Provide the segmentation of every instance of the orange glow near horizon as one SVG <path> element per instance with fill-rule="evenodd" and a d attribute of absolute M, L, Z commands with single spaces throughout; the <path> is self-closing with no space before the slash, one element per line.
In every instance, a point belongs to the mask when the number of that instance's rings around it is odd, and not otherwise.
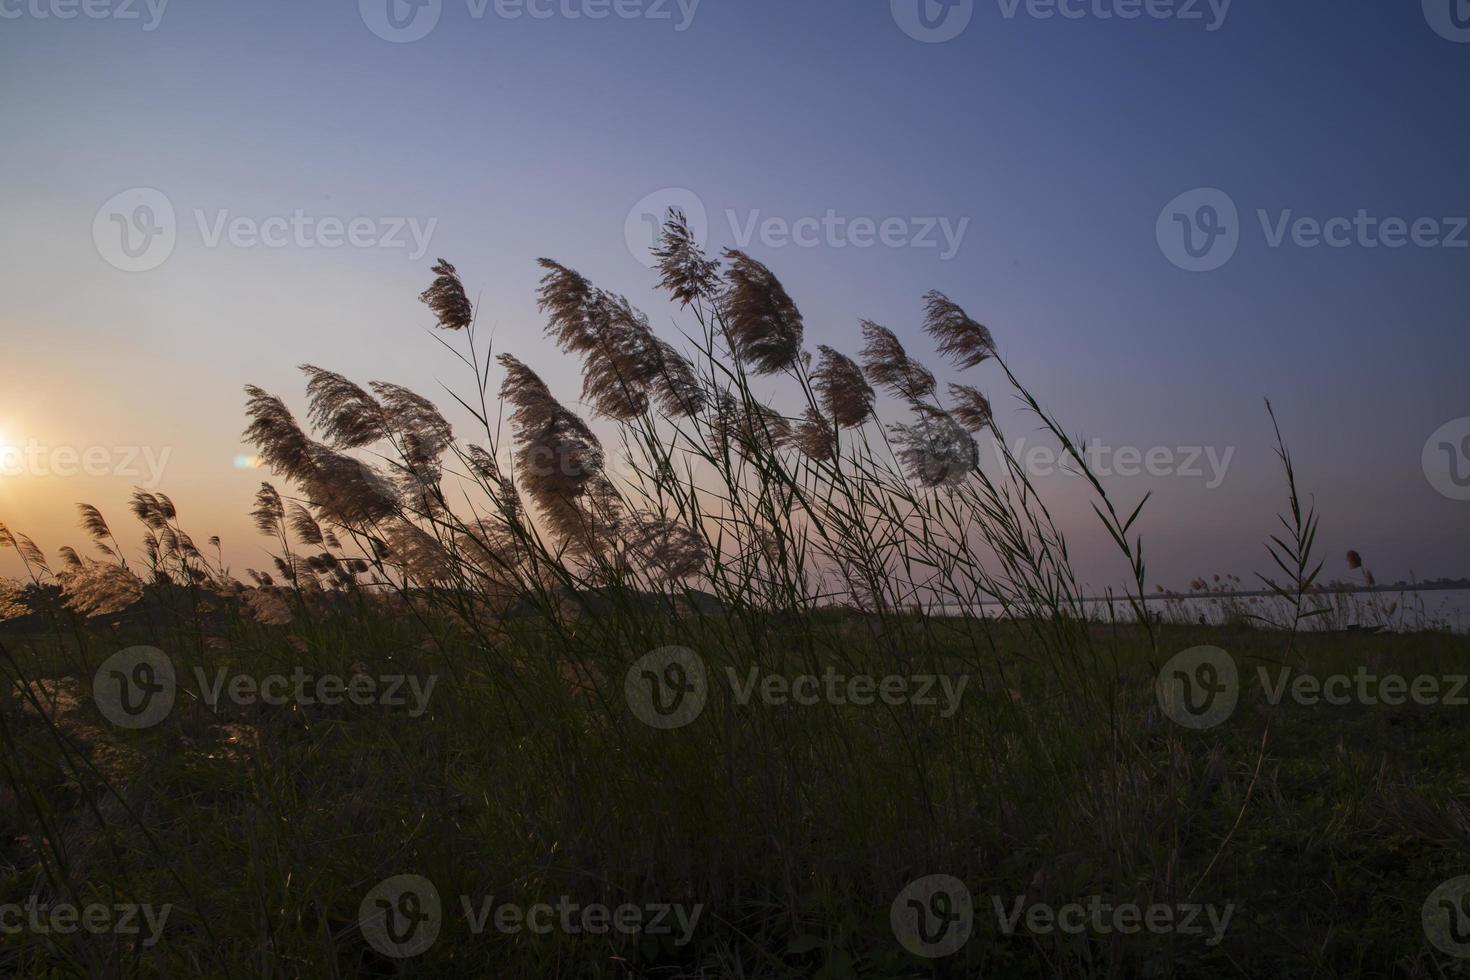
<path fill-rule="evenodd" d="M 0 422 L 0 489 L 8 489 L 12 481 L 7 478 L 20 475 L 19 447 L 11 441 L 9 434 L 11 428 L 8 422 Z"/>

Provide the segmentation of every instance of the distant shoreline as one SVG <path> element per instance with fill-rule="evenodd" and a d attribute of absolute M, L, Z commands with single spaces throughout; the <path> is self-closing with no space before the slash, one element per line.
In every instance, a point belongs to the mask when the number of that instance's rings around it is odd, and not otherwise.
<path fill-rule="evenodd" d="M 1307 595 L 1340 595 L 1370 593 L 1389 593 L 1455 591 L 1470 591 L 1470 579 L 1457 582 L 1426 584 L 1399 584 L 1366 586 L 1313 587 Z M 1144 601 L 1152 601 L 1276 597 L 1277 593 L 1267 589 L 1219 592 L 1159 593 L 1148 594 L 1142 597 Z M 1124 593 L 1111 596 L 1084 597 L 1076 601 L 1087 603 L 1106 603 L 1127 602 L 1137 598 Z M 975 604 L 983 606 L 1005 605 L 999 600 L 985 600 Z"/>

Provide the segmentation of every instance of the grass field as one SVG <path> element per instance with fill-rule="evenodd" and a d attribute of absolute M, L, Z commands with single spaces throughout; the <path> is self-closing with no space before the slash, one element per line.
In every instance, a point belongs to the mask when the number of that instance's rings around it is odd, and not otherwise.
<path fill-rule="evenodd" d="M 455 402 L 484 434 L 471 444 L 420 394 L 306 365 L 307 425 L 276 395 L 248 388 L 246 437 L 279 484 L 262 483 L 251 515 L 272 549 L 273 569 L 235 578 L 216 538 L 198 548 L 166 494 L 138 491 L 131 508 L 144 527 L 142 552 L 129 552 L 98 509 L 81 504 L 82 526 L 101 560 L 60 548 L 58 565 L 26 535 L 0 526 L 31 580 L 1 587 L 0 968 L 19 977 L 1440 977 L 1470 964 L 1470 791 L 1463 765 L 1469 643 L 1375 595 L 1337 605 L 1321 591 L 1316 517 L 1276 428 L 1283 481 L 1281 525 L 1265 531 L 1272 603 L 1228 605 L 1223 627 L 1148 612 L 1142 500 L 1119 501 L 1005 362 L 988 330 L 941 293 L 924 297 L 924 330 L 958 370 L 998 367 L 1024 415 L 1072 455 L 1124 572 L 1119 621 L 1095 622 L 1045 495 L 1003 443 L 987 397 L 970 385 L 938 383 L 886 327 L 863 320 L 862 365 L 827 346 L 804 352 L 801 315 L 770 270 L 741 252 L 710 260 L 674 212 L 656 254 L 663 285 L 693 321 L 680 352 L 623 299 L 546 259 L 540 297 L 550 337 L 584 362 L 583 401 L 621 436 L 615 453 L 520 360 L 488 348 L 457 270 L 441 260 L 423 297 L 475 387 Z M 904 406 L 906 423 L 879 421 L 878 392 Z M 975 440 L 996 440 L 992 465 Z"/>
<path fill-rule="evenodd" d="M 229 622 L 219 635 L 155 634 L 6 639 L 7 667 L 28 681 L 5 695 L 4 903 L 171 905 L 161 935 L 7 935 L 3 966 L 15 976 L 1276 976 L 1449 976 L 1459 961 L 1430 945 L 1420 911 L 1437 885 L 1465 872 L 1470 833 L 1464 704 L 1269 704 L 1279 672 L 1449 677 L 1464 672 L 1470 640 L 1444 635 L 1304 635 L 1287 664 L 1280 634 L 1240 629 L 1162 626 L 1164 650 L 1217 645 L 1239 663 L 1243 691 L 1234 713 L 1216 727 L 1193 731 L 1163 716 L 1150 654 L 1133 629 L 1067 624 L 1094 657 L 1074 664 L 1033 656 L 1035 627 L 836 616 L 779 624 L 766 646 L 727 660 L 729 622 L 704 616 L 628 628 L 625 647 L 608 647 L 605 622 L 551 644 L 530 628 L 494 651 L 390 617 L 303 629 Z M 881 677 L 900 672 L 970 677 L 954 712 L 935 684 L 936 704 L 740 703 L 726 668 L 790 677 L 825 671 Z M 137 642 L 165 649 L 178 674 L 178 697 L 165 720 L 141 732 L 117 728 L 92 703 L 92 675 L 106 657 Z M 1232 908 L 1222 936 L 1201 911 L 1198 934 L 1002 930 L 1020 895 L 1026 904 L 1104 903 Z M 640 721 L 623 688 L 629 653 L 674 644 L 705 652 L 709 695 L 701 713 L 681 728 L 656 729 Z M 310 675 L 436 678 L 425 705 L 404 684 L 401 704 L 253 704 L 210 693 L 222 670 L 258 678 L 303 670 Z M 959 879 L 973 897 L 973 932 L 956 954 L 930 961 L 905 949 L 890 920 L 891 905 L 910 882 L 938 873 Z M 365 940 L 358 906 L 379 881 L 411 873 L 434 883 L 443 907 L 436 941 L 414 958 L 386 957 Z M 544 935 L 483 919 L 485 904 L 638 906 L 642 928 L 591 933 L 576 913 Z M 681 906 L 694 927 L 647 936 L 660 905 Z"/>

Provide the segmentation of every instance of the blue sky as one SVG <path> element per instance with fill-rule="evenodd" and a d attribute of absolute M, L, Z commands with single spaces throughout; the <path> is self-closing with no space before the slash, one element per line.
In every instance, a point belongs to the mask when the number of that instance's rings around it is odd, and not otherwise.
<path fill-rule="evenodd" d="M 6 135 L 0 191 L 0 319 L 11 369 L 0 398 L 0 435 L 59 444 L 168 446 L 167 489 L 199 537 L 222 532 L 237 567 L 259 559 L 244 516 L 261 473 L 234 469 L 246 382 L 298 399 L 302 361 L 440 392 L 462 380 L 424 330 L 429 320 L 415 298 L 438 254 L 458 264 L 498 338 L 574 400 L 576 371 L 540 337 L 534 259 L 549 254 L 635 301 L 668 336 L 677 320 L 624 238 L 630 209 L 670 187 L 691 190 L 708 214 L 711 245 L 729 246 L 752 220 L 891 219 L 898 244 L 855 247 L 849 229 L 807 247 L 759 235 L 745 246 L 780 275 L 806 316 L 808 340 L 855 352 L 860 316 L 891 325 L 921 357 L 920 295 L 940 288 L 991 327 L 1012 366 L 1072 430 L 1115 447 L 1235 450 L 1222 484 L 1180 475 L 1113 479 L 1124 501 L 1155 491 L 1144 521 L 1155 581 L 1178 586 L 1197 574 L 1258 569 L 1282 491 L 1261 399 L 1272 397 L 1321 512 L 1330 572 L 1353 546 L 1385 577 L 1470 574 L 1464 555 L 1470 505 L 1436 492 L 1420 460 L 1430 432 L 1468 414 L 1470 248 L 1272 245 L 1260 219 L 1430 218 L 1443 239 L 1470 210 L 1470 141 L 1458 97 L 1470 79 L 1470 47 L 1435 31 L 1436 1 L 1367 4 L 1246 2 L 1185 17 L 1102 18 L 1130 0 L 1088 0 L 1079 18 L 1038 17 L 1006 0 L 976 0 L 958 37 L 926 44 L 900 28 L 918 1 L 706 0 L 620 0 L 635 17 L 577 18 L 599 0 L 555 0 L 549 17 L 477 15 L 466 0 L 443 0 L 434 29 L 417 41 L 393 44 L 370 31 L 374 3 L 170 0 L 155 22 L 147 5 L 91 0 L 107 16 L 58 19 L 68 0 L 0 0 L 0 128 Z M 209 245 L 207 230 L 223 218 L 259 223 L 300 211 L 310 218 L 369 219 L 380 236 L 398 219 L 432 229 L 425 257 L 406 248 Z M 133 479 L 37 476 L 27 484 L 0 476 L 0 519 L 51 547 L 77 540 L 71 502 L 86 498 L 118 514 Z M 1223 190 L 1238 211 L 1236 252 L 1217 269 L 1190 273 L 1172 263 L 1155 230 L 1166 203 L 1199 187 Z M 102 204 L 134 187 L 160 191 L 176 211 L 177 244 L 159 267 L 120 271 L 93 239 Z M 1088 581 L 1108 584 L 1121 575 L 1073 480 L 1054 479 Z M 995 396 L 1008 436 L 1037 440 L 992 369 L 967 378 Z M 939 228 L 964 231 L 948 257 Z M 913 244 L 932 221 L 940 248 Z"/>

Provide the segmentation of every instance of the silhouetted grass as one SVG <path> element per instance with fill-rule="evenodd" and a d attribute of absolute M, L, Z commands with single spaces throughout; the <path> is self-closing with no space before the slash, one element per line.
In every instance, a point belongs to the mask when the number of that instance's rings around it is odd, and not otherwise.
<path fill-rule="evenodd" d="M 688 330 L 677 344 L 656 336 L 643 314 L 562 264 L 544 259 L 541 301 L 552 340 L 584 363 L 583 401 L 619 433 L 614 451 L 525 364 L 481 335 L 459 271 L 441 260 L 424 298 L 473 386 L 451 396 L 478 428 L 465 440 L 420 393 L 307 365 L 305 426 L 276 394 L 249 388 L 247 436 L 276 477 L 258 492 L 252 517 L 274 546 L 273 567 L 240 580 L 189 536 L 168 496 L 138 492 L 132 510 L 146 527 L 142 556 L 129 559 L 102 513 L 84 505 L 81 519 L 102 560 L 65 552 L 57 572 L 34 542 L 0 527 L 32 581 L 0 598 L 0 616 L 25 622 L 3 654 L 5 901 L 144 902 L 176 908 L 156 946 L 115 935 L 7 935 L 0 963 L 20 976 L 447 977 L 1439 976 L 1446 960 L 1428 945 L 1418 915 L 1426 894 L 1462 868 L 1467 822 L 1457 751 L 1462 717 L 1453 707 L 1323 709 L 1265 703 L 1256 666 L 1328 671 L 1370 662 L 1406 673 L 1447 672 L 1464 656 L 1465 640 L 1437 633 L 1350 638 L 1300 629 L 1317 618 L 1315 524 L 1277 431 L 1289 491 L 1269 585 L 1292 612 L 1280 629 L 1165 624 L 1144 609 L 1143 501 L 1115 502 L 1069 436 L 1012 372 L 990 331 L 940 293 L 924 297 L 925 330 L 959 370 L 996 371 L 1024 412 L 1072 453 L 1127 572 L 1129 618 L 1093 622 L 1044 497 L 998 438 L 999 464 L 985 467 L 976 440 L 997 437 L 991 402 L 975 385 L 952 385 L 947 405 L 931 372 L 885 327 L 864 320 L 858 361 L 827 346 L 807 357 L 798 307 L 768 268 L 740 252 L 711 260 L 673 213 L 657 252 L 661 284 L 679 304 Z M 1065 903 L 1097 894 L 1115 902 L 1234 905 L 1232 924 L 1216 945 L 1182 934 L 1001 934 L 991 901 Z M 470 932 L 458 896 L 514 902 L 669 903 L 702 910 L 689 943 L 650 935 Z M 423 707 L 208 701 L 208 680 L 218 673 L 407 676 L 436 685 Z M 1246 681 L 1240 706 L 1219 728 L 1194 732 L 1165 718 L 1154 688 L 1162 660 L 1204 642 L 1228 649 Z M 181 681 L 173 711 L 141 732 L 112 727 L 92 701 L 92 677 L 110 655 L 139 643 L 164 650 Z M 827 674 L 941 678 L 968 685 L 955 705 L 740 702 L 741 684 Z M 961 879 L 976 899 L 974 936 L 954 955 L 928 961 L 903 948 L 888 915 L 908 882 L 937 873 Z M 403 873 L 432 880 L 446 906 L 438 941 L 415 958 L 393 959 L 365 940 L 358 906 L 378 882 Z M 688 649 L 709 676 L 704 709 L 678 728 L 649 725 L 636 705 L 684 675 L 639 667 L 645 655 L 672 646 Z M 904 422 L 880 422 L 880 393 L 901 405 Z"/>

